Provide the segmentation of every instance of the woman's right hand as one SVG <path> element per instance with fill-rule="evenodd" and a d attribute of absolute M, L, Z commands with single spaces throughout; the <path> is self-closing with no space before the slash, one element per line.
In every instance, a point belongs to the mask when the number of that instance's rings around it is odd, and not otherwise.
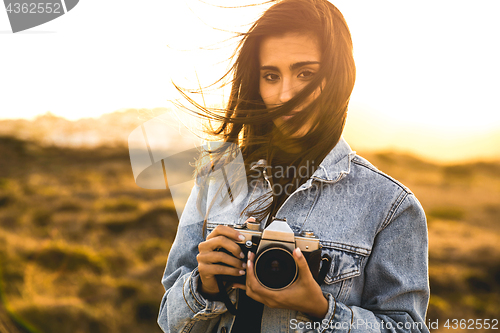
<path fill-rule="evenodd" d="M 196 258 L 198 262 L 198 269 L 201 281 L 201 291 L 206 294 L 216 294 L 219 290 L 215 275 L 227 275 L 240 276 L 245 274 L 246 264 L 243 260 L 244 255 L 236 241 L 241 241 L 245 239 L 238 231 L 230 227 L 219 225 L 208 235 L 206 240 L 200 243 L 198 246 L 199 253 Z M 233 255 L 221 251 L 217 251 L 222 248 Z M 228 265 L 229 266 L 222 265 L 221 263 Z"/>

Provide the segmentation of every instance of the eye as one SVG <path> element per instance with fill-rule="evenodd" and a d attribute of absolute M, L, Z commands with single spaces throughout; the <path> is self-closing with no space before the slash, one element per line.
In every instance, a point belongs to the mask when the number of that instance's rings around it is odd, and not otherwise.
<path fill-rule="evenodd" d="M 311 79 L 316 73 L 310 70 L 303 70 L 303 71 L 299 73 L 298 77 L 304 79 Z"/>
<path fill-rule="evenodd" d="M 267 73 L 269 74 L 265 74 L 263 77 L 266 81 L 270 82 L 274 82 L 278 80 L 279 80 L 279 75 L 272 73 Z"/>

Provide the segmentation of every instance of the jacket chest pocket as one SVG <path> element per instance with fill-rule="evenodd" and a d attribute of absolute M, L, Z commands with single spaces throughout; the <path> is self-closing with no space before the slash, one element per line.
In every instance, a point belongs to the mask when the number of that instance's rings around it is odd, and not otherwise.
<path fill-rule="evenodd" d="M 338 301 L 343 302 L 348 298 L 352 283 L 353 278 L 360 276 L 362 264 L 367 255 L 363 255 L 356 252 L 323 246 L 323 253 L 328 254 L 331 258 L 331 265 L 329 270 L 325 277 L 324 282 L 325 291 L 331 293 Z"/>

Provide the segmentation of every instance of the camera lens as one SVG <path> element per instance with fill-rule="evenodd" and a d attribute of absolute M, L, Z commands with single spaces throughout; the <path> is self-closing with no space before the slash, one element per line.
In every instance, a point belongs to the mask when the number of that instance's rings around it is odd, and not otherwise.
<path fill-rule="evenodd" d="M 276 247 L 265 249 L 257 258 L 255 264 L 255 272 L 257 278 L 262 285 L 270 289 L 282 289 L 287 287 L 294 282 L 297 276 L 297 267 L 292 255 L 288 250 Z"/>

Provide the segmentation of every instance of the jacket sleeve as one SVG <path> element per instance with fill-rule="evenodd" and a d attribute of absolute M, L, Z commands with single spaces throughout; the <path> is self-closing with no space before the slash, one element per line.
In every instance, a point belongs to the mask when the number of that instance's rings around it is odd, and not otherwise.
<path fill-rule="evenodd" d="M 162 280 L 165 292 L 161 302 L 157 321 L 163 332 L 210 332 L 217 325 L 220 315 L 227 311 L 223 302 L 206 300 L 198 291 L 198 285 L 199 277 L 196 256 L 198 252 L 198 244 L 204 240 L 202 232 L 203 218 L 196 206 L 197 199 L 200 189 L 199 185 L 194 185 L 181 217 L 175 239 L 170 251 Z M 234 291 L 229 295 L 234 303 L 236 294 Z"/>
<path fill-rule="evenodd" d="M 320 332 L 352 333 L 365 332 L 429 332 L 425 324 L 425 319 L 430 293 L 428 275 L 428 245 L 427 228 L 425 214 L 419 202 L 412 193 L 406 192 L 406 196 L 400 202 L 392 212 L 386 223 L 382 225 L 375 239 L 372 251 L 365 268 L 365 278 L 361 306 L 348 306 L 338 301 L 330 294 L 324 294 L 329 301 L 329 308 L 321 326 Z"/>

